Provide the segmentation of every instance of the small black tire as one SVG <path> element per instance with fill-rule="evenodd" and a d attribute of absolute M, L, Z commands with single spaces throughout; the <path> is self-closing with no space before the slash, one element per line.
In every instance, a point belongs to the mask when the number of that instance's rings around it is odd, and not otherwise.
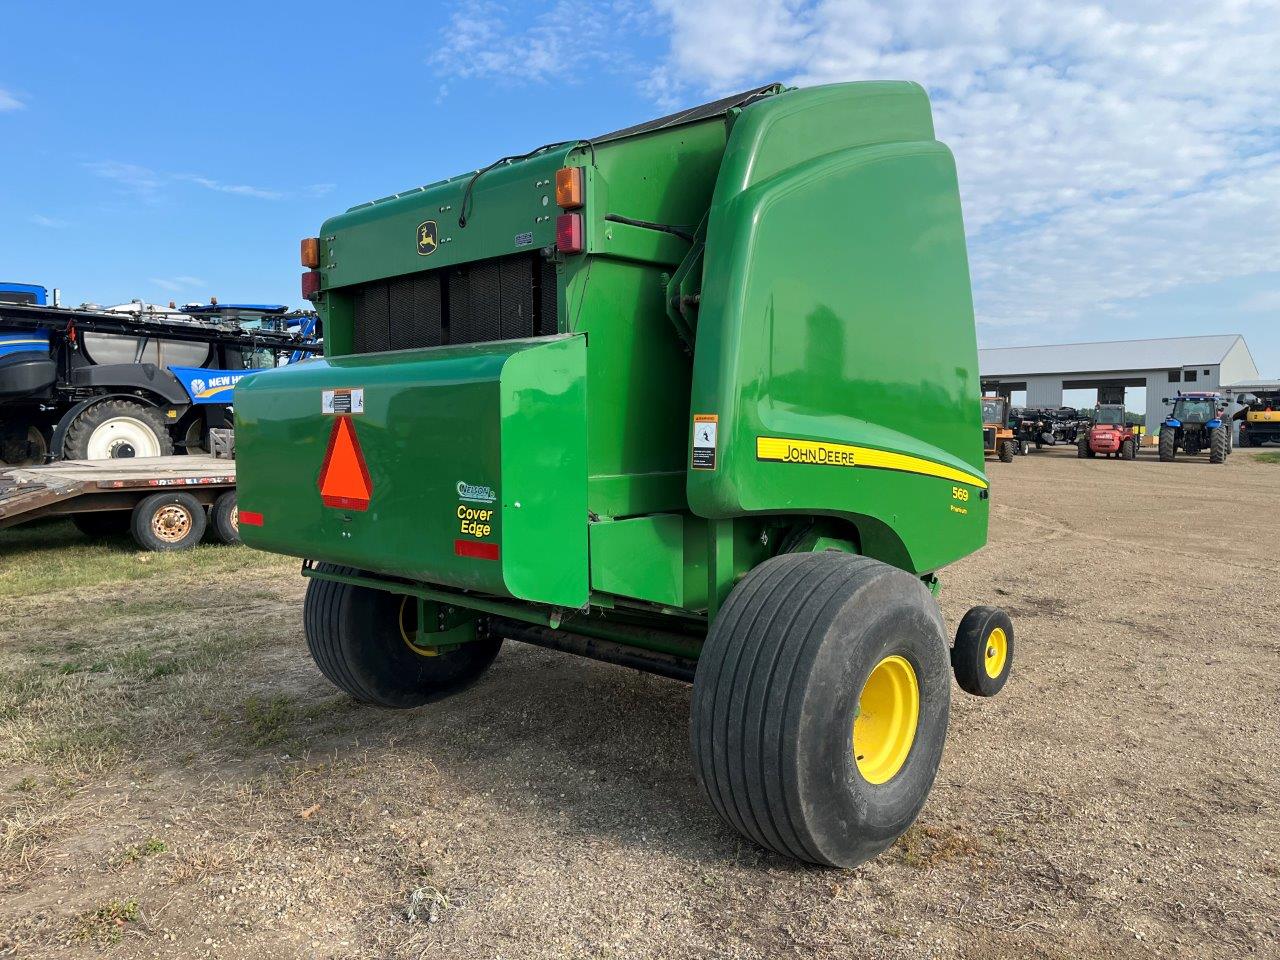
<path fill-rule="evenodd" d="M 76 416 L 67 429 L 62 448 L 62 458 L 74 460 L 94 459 L 120 459 L 138 456 L 167 456 L 173 453 L 173 444 L 166 423 L 156 408 L 128 400 L 107 400 L 89 407 Z M 121 436 L 114 440 L 109 436 L 111 431 L 119 429 Z M 141 452 L 138 445 L 145 445 Z"/>
<path fill-rule="evenodd" d="M 102 540 L 122 537 L 129 534 L 131 527 L 131 513 L 125 509 L 108 511 L 88 512 L 72 515 L 71 521 L 78 531 L 91 540 Z"/>
<path fill-rule="evenodd" d="M 484 636 L 430 656 L 416 650 L 404 635 L 401 624 L 402 605 L 408 598 L 381 590 L 313 577 L 308 583 L 304 603 L 304 631 L 311 656 L 323 675 L 335 686 L 361 703 L 395 709 L 416 707 L 455 694 L 472 685 L 491 666 L 502 645 L 502 637 Z M 322 563 L 317 571 L 357 576 L 361 571 Z"/>
<path fill-rule="evenodd" d="M 1019 442 L 1019 446 L 1018 450 L 1019 454 L 1024 456 L 1028 454 L 1030 449 L 1030 442 L 1024 439 Z"/>
<path fill-rule="evenodd" d="M 1210 462 L 1216 464 L 1224 463 L 1229 452 L 1227 436 L 1227 428 L 1219 426 L 1212 429 L 1210 444 Z"/>
<path fill-rule="evenodd" d="M 130 529 L 135 542 L 144 550 L 166 552 L 192 548 L 201 541 L 207 526 L 206 514 L 203 505 L 192 495 L 182 492 L 164 492 L 148 496 L 135 506 L 131 516 Z"/>
<path fill-rule="evenodd" d="M 999 458 L 1001 462 L 1010 463 L 1013 461 L 1015 452 L 1015 445 L 1013 440 L 1007 439 L 1000 443 L 999 452 Z"/>
<path fill-rule="evenodd" d="M 1077 456 L 1081 459 L 1086 458 L 1090 453 L 1087 438 L 1080 438 L 1077 442 Z"/>
<path fill-rule="evenodd" d="M 1127 460 L 1136 460 L 1137 456 L 1137 444 L 1135 440 L 1130 439 L 1122 441 L 1121 447 L 1121 458 Z"/>
<path fill-rule="evenodd" d="M 1159 436 L 1159 460 L 1163 462 L 1170 462 L 1174 460 L 1176 455 L 1176 432 L 1174 428 L 1169 427 L 1165 427 L 1161 429 Z"/>
<path fill-rule="evenodd" d="M 751 570 L 734 588 L 713 624 L 697 663 L 691 707 L 690 737 L 697 779 L 723 821 L 754 842 L 785 857 L 828 866 L 854 867 L 887 849 L 915 820 L 933 785 L 944 744 L 950 708 L 950 682 L 943 625 L 935 601 L 919 578 L 870 558 L 827 551 L 776 556 Z M 867 691 L 903 693 L 914 706 L 915 726 L 874 722 L 893 713 L 896 705 L 867 706 Z"/>
<path fill-rule="evenodd" d="M 209 529 L 214 539 L 218 542 L 229 545 L 239 544 L 241 540 L 238 527 L 238 510 L 235 490 L 228 490 L 219 496 L 209 511 Z"/>
<path fill-rule="evenodd" d="M 996 695 L 1006 684 L 1012 667 L 1014 650 L 1014 634 L 1011 619 L 1005 611 L 995 606 L 975 606 L 967 612 L 959 625 L 951 655 L 952 668 L 961 690 L 976 696 L 988 697 Z"/>

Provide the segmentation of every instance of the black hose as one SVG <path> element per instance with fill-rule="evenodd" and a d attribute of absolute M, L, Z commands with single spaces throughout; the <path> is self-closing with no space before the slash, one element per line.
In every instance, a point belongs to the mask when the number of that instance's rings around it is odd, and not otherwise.
<path fill-rule="evenodd" d="M 670 225 L 630 218 L 614 214 L 605 215 L 605 220 L 668 233 L 679 237 L 692 244 L 695 238 L 690 227 Z"/>

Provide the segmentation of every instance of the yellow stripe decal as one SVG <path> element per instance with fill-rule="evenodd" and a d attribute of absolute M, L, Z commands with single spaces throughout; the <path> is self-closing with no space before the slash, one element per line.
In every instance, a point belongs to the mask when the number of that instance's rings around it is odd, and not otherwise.
<path fill-rule="evenodd" d="M 967 484 L 986 489 L 989 483 L 976 475 L 922 458 L 910 455 L 860 446 L 805 440 L 770 437 L 757 437 L 757 459 L 777 462 L 885 469 L 918 474 Z"/>
<path fill-rule="evenodd" d="M 1280 421 L 1280 411 L 1272 411 L 1252 411 L 1247 413 L 1247 421 L 1254 422 L 1269 422 Z"/>

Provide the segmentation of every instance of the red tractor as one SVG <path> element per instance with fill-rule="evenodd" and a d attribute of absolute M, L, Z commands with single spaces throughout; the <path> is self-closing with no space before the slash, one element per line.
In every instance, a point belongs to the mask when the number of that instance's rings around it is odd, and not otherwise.
<path fill-rule="evenodd" d="M 1095 407 L 1092 424 L 1086 433 L 1079 434 L 1077 441 L 1078 457 L 1083 458 L 1104 454 L 1109 457 L 1116 456 L 1129 461 L 1137 458 L 1139 437 L 1134 427 L 1126 422 L 1126 411 L 1122 404 L 1099 404 Z"/>

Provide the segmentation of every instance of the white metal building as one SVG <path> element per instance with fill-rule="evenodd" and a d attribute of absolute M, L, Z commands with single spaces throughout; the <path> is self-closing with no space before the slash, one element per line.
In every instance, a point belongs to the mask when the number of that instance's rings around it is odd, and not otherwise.
<path fill-rule="evenodd" d="M 1155 426 L 1167 413 L 1162 400 L 1179 391 L 1219 391 L 1223 386 L 1257 380 L 1259 373 L 1242 335 L 1218 335 L 1156 339 L 1065 344 L 1044 346 L 979 349 L 979 369 L 984 390 L 1006 394 L 1025 389 L 1027 407 L 1061 407 L 1064 390 L 1096 388 L 1101 402 L 1123 402 L 1126 387 L 1146 387 L 1146 424 Z"/>

